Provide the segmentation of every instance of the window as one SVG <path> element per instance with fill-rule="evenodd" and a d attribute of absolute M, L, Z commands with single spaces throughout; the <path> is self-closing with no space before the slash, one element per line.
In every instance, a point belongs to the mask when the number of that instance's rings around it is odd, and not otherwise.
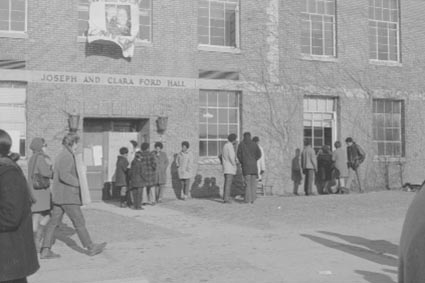
<path fill-rule="evenodd" d="M 373 60 L 392 61 L 399 62 L 399 27 L 400 29 L 399 20 L 399 5 L 397 0 L 369 0 L 369 58 Z"/>
<path fill-rule="evenodd" d="M 0 0 L 0 31 L 13 32 L 26 32 L 26 12 L 27 4 L 26 0 Z"/>
<path fill-rule="evenodd" d="M 199 0 L 198 17 L 198 40 L 199 44 L 219 46 L 238 47 L 239 27 L 238 20 L 239 22 L 239 0 Z"/>
<path fill-rule="evenodd" d="M 376 145 L 378 156 L 400 157 L 403 156 L 403 125 L 402 121 L 403 105 L 403 101 L 393 100 L 377 99 L 373 101 L 373 140 Z"/>
<path fill-rule="evenodd" d="M 239 134 L 240 121 L 239 116 L 240 111 L 239 102 L 239 95 L 237 92 L 225 91 L 211 91 L 201 90 L 200 93 L 199 128 L 199 135 L 200 141 L 199 148 L 200 156 L 217 157 L 221 151 L 224 144 L 227 140 L 228 135 L 231 133 Z"/>
<path fill-rule="evenodd" d="M 335 7 L 335 0 L 303 0 L 303 11 L 301 15 L 301 52 L 304 54 L 319 56 L 336 56 L 335 47 L 335 20 L 336 16 Z"/>
<path fill-rule="evenodd" d="M 152 39 L 152 0 L 139 0 L 139 34 L 138 39 L 142 41 L 146 41 L 150 42 Z M 89 0 L 80 0 L 78 10 L 78 36 L 85 36 L 87 35 L 89 15 Z M 108 0 L 105 2 L 113 4 L 119 2 L 119 0 Z"/>
<path fill-rule="evenodd" d="M 311 142 L 312 146 L 317 152 L 324 145 L 329 145 L 331 149 L 336 138 L 336 101 L 332 98 L 322 98 L 306 97 L 304 100 L 304 141 L 308 141 Z"/>
<path fill-rule="evenodd" d="M 12 145 L 11 152 L 18 152 L 21 156 L 25 156 L 26 125 L 26 111 L 25 107 L 26 93 L 25 88 L 0 88 L 0 129 L 3 129 L 9 133 L 12 139 Z"/>

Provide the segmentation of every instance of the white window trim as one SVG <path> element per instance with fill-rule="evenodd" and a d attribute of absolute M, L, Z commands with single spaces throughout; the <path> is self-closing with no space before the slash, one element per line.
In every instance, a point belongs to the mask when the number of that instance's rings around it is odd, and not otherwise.
<path fill-rule="evenodd" d="M 198 50 L 203 51 L 217 52 L 228 53 L 240 54 L 241 53 L 241 49 L 237 47 L 226 46 L 212 45 L 202 44 L 198 44 Z"/>
<path fill-rule="evenodd" d="M 3 30 L 0 30 L 0 37 L 20 38 L 28 38 L 27 32 L 28 30 L 28 0 L 25 0 L 25 18 L 24 31 L 15 31 L 11 30 L 7 31 Z M 11 10 L 10 8 L 9 11 L 9 19 L 11 19 L 11 14 L 10 16 Z M 13 1 L 14 0 L 10 0 L 9 2 L 11 5 L 11 1 Z M 9 24 L 10 26 L 10 21 Z"/>

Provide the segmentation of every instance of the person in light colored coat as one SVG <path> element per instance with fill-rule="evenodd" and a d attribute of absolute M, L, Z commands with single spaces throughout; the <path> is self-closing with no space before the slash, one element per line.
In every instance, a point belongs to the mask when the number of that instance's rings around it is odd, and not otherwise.
<path fill-rule="evenodd" d="M 314 173 L 317 172 L 317 161 L 315 152 L 311 145 L 311 141 L 305 141 L 304 146 L 305 144 L 305 146 L 302 152 L 301 159 L 301 163 L 304 175 L 305 175 L 304 187 L 305 195 L 312 195 L 312 189 L 313 183 Z"/>
<path fill-rule="evenodd" d="M 184 200 L 188 197 L 190 181 L 190 177 L 191 179 L 193 175 L 193 155 L 191 151 L 189 149 L 189 142 L 185 141 L 183 141 L 181 145 L 182 145 L 182 149 L 180 153 L 179 153 L 177 157 L 176 164 L 177 165 L 179 178 L 181 182 L 182 186 L 182 195 L 181 199 Z"/>
<path fill-rule="evenodd" d="M 265 172 L 266 169 L 265 160 L 264 150 L 260 144 L 260 140 L 258 136 L 254 136 L 252 140 L 254 142 L 258 145 L 259 148 L 261 153 L 261 157 L 260 158 L 257 162 L 258 172 L 258 181 L 260 182 L 262 181 L 262 177 Z"/>
<path fill-rule="evenodd" d="M 224 176 L 224 181 L 225 179 L 224 186 L 223 199 L 224 203 L 230 203 L 230 194 L 232 182 L 237 170 L 236 155 L 234 147 L 235 147 L 237 137 L 236 134 L 230 134 L 228 137 L 228 142 L 224 145 L 222 155 L 222 161 Z"/>
<path fill-rule="evenodd" d="M 338 188 L 336 193 L 341 193 L 346 191 L 345 186 L 345 180 L 348 176 L 347 155 L 346 150 L 341 147 L 341 142 L 337 140 L 334 144 L 336 148 L 332 154 L 332 161 L 334 162 L 335 172 L 335 176 L 338 181 Z"/>

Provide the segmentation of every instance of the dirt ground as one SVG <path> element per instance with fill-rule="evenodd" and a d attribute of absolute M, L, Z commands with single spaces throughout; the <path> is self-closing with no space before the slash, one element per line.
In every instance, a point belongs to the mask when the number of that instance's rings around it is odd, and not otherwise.
<path fill-rule="evenodd" d="M 396 191 L 383 191 L 360 194 L 311 196 L 260 197 L 253 205 L 241 203 L 223 204 L 217 200 L 205 199 L 192 199 L 185 201 L 170 199 L 159 205 L 146 207 L 142 212 L 118 207 L 112 203 L 93 203 L 84 209 L 88 228 L 94 241 L 107 241 L 108 245 L 104 253 L 91 258 L 85 254 L 69 220 L 65 219 L 66 226 L 62 227 L 53 250 L 63 256 L 59 259 L 40 261 L 41 269 L 28 279 L 30 283 L 69 282 L 165 282 L 169 283 L 202 282 L 320 283 L 345 282 L 395 283 L 397 275 L 397 247 L 405 212 L 415 193 Z"/>

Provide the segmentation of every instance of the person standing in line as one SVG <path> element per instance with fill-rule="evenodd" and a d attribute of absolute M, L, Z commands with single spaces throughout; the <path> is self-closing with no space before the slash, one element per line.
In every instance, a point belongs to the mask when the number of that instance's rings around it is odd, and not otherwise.
<path fill-rule="evenodd" d="M 176 161 L 178 169 L 178 173 L 181 184 L 182 192 L 181 199 L 184 200 L 188 199 L 190 184 L 190 180 L 193 175 L 193 155 L 189 147 L 190 146 L 188 141 L 183 141 L 181 144 L 182 149 L 178 155 Z"/>
<path fill-rule="evenodd" d="M 258 181 L 260 182 L 262 181 L 262 177 L 265 172 L 266 167 L 265 164 L 265 158 L 264 151 L 260 144 L 260 141 L 258 136 L 254 136 L 256 137 L 253 137 L 252 141 L 256 143 L 260 149 L 261 153 L 261 157 L 260 158 L 257 162 L 258 172 Z"/>
<path fill-rule="evenodd" d="M 337 185 L 337 189 L 336 193 L 348 193 L 348 191 L 345 187 L 345 179 L 346 179 L 348 175 L 347 158 L 347 154 L 345 150 L 341 147 L 341 143 L 340 141 L 336 141 L 334 145 L 335 145 L 335 149 L 333 153 L 332 154 L 332 160 L 334 163 L 335 177 L 338 181 Z"/>
<path fill-rule="evenodd" d="M 39 268 L 36 250 L 33 237 L 30 196 L 27 181 L 20 167 L 11 159 L 9 155 L 12 142 L 10 135 L 5 131 L 0 129 L 0 282 L 5 283 L 27 283 L 26 277 L 36 272 Z"/>
<path fill-rule="evenodd" d="M 142 203 L 143 205 L 143 194 L 144 184 L 142 178 L 142 153 L 141 151 L 137 151 L 133 160 L 131 163 L 130 176 L 131 192 L 133 200 L 134 209 L 139 210 L 143 210 Z"/>
<path fill-rule="evenodd" d="M 34 188 L 33 183 L 33 174 L 39 174 L 45 178 L 52 179 L 53 177 L 52 163 L 49 156 L 46 153 L 47 144 L 43 138 L 37 137 L 32 140 L 30 147 L 34 154 L 30 158 L 28 164 L 28 183 L 35 201 L 31 207 L 32 213 L 34 235 L 34 239 L 37 251 L 40 249 L 45 227 L 50 220 L 51 206 L 51 192 L 50 185 L 44 188 Z"/>
<path fill-rule="evenodd" d="M 230 196 L 232 182 L 237 170 L 237 166 L 235 148 L 236 141 L 237 135 L 232 133 L 228 136 L 228 140 L 223 147 L 222 158 L 222 163 L 224 175 L 224 182 L 223 203 L 231 203 Z"/>
<path fill-rule="evenodd" d="M 366 156 L 365 152 L 363 150 L 359 145 L 355 143 L 351 137 L 347 137 L 345 141 L 347 145 L 347 155 L 348 173 L 347 184 L 346 184 L 348 189 L 351 189 L 352 182 L 354 178 L 354 174 L 357 178 L 357 180 L 359 187 L 359 192 L 362 193 L 363 191 L 359 174 L 359 167 L 361 163 L 365 160 Z"/>
<path fill-rule="evenodd" d="M 330 185 L 332 178 L 332 156 L 330 148 L 328 145 L 323 145 L 317 156 L 317 165 L 318 169 L 317 173 L 316 184 L 317 190 L 319 194 L 326 194 L 330 193 L 329 185 Z"/>
<path fill-rule="evenodd" d="M 162 151 L 163 149 L 163 145 L 161 142 L 157 142 L 154 144 L 155 150 L 153 153 L 155 158 L 156 166 L 155 192 L 155 200 L 157 203 L 161 203 L 162 201 L 164 189 L 166 182 L 166 170 L 169 164 L 169 161 L 166 153 Z"/>
<path fill-rule="evenodd" d="M 246 186 L 245 197 L 245 202 L 253 204 L 256 198 L 256 194 L 258 183 L 258 171 L 257 162 L 261 157 L 261 152 L 259 147 L 256 143 L 251 140 L 251 134 L 245 131 L 243 141 L 239 145 L 237 152 L 237 157 L 241 165 L 242 169 L 242 173 L 244 177 Z"/>
<path fill-rule="evenodd" d="M 299 195 L 298 192 L 298 188 L 302 180 L 301 167 L 301 162 L 300 155 L 301 157 L 301 152 L 299 148 L 298 147 L 295 151 L 295 155 L 293 159 L 292 158 L 291 173 L 291 178 L 293 182 L 293 194 L 295 195 Z"/>
<path fill-rule="evenodd" d="M 141 153 L 141 174 L 142 186 L 146 188 L 147 200 L 150 205 L 155 205 L 155 200 L 153 196 L 153 187 L 155 186 L 156 178 L 156 170 L 157 166 L 156 164 L 155 157 L 149 150 L 149 143 L 144 142 L 146 143 L 142 143 L 141 148 L 142 152 Z"/>
<path fill-rule="evenodd" d="M 115 187 L 119 190 L 120 194 L 120 207 L 124 207 L 128 206 L 128 202 L 127 195 L 129 190 L 127 189 L 129 188 L 128 183 L 128 169 L 129 171 L 128 152 L 129 152 L 127 147 L 121 147 L 119 151 L 120 155 L 118 155 L 116 164 L 115 177 Z"/>
<path fill-rule="evenodd" d="M 52 197 L 53 207 L 50 220 L 46 227 L 45 235 L 43 241 L 40 258 L 43 259 L 48 259 L 60 257 L 61 256 L 50 251 L 54 241 L 54 233 L 65 213 L 71 220 L 79 238 L 82 244 L 87 250 L 88 256 L 93 256 L 102 252 L 106 246 L 106 242 L 97 244 L 93 242 L 86 227 L 85 220 L 81 208 L 82 202 L 80 184 L 74 155 L 77 149 L 79 140 L 79 136 L 74 133 L 68 133 L 62 140 L 63 149 L 56 158 L 54 164 L 54 177 L 52 187 Z"/>
<path fill-rule="evenodd" d="M 314 173 L 317 172 L 317 164 L 316 155 L 314 150 L 311 145 L 311 141 L 305 141 L 304 144 L 305 145 L 301 155 L 301 163 L 304 175 L 305 175 L 304 186 L 305 195 L 307 196 L 313 194 L 312 189 L 313 183 Z"/>

